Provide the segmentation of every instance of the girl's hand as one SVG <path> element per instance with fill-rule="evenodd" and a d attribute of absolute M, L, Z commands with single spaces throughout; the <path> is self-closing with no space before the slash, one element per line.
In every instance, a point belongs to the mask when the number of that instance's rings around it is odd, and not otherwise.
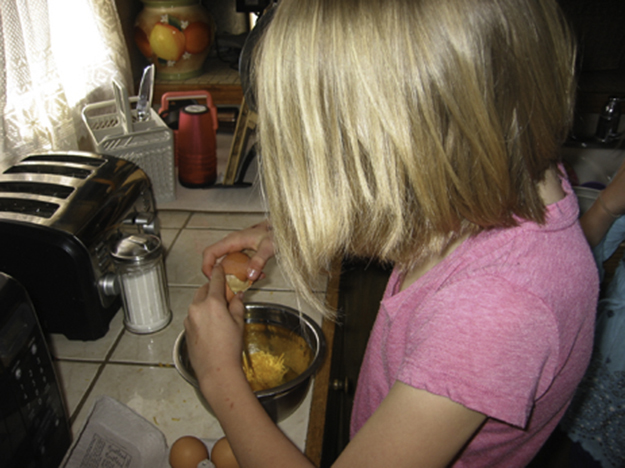
<path fill-rule="evenodd" d="M 587 239 L 592 248 L 597 246 L 601 241 L 617 218 L 625 214 L 625 162 L 624 160 L 614 177 L 605 189 L 599 193 L 598 197 L 590 208 L 584 213 L 580 219 L 580 223 Z"/>
<path fill-rule="evenodd" d="M 625 212 L 625 162 L 623 162 L 615 175 L 607 187 L 602 191 L 602 199 L 606 206 L 613 215 L 623 215 Z"/>
<path fill-rule="evenodd" d="M 215 265 L 210 283 L 203 286 L 197 291 L 184 322 L 189 357 L 201 387 L 203 382 L 217 383 L 231 375 L 243 372 L 241 365 L 244 319 L 244 306 L 240 298 L 236 296 L 228 303 L 225 296 L 225 277 L 221 266 Z"/>
<path fill-rule="evenodd" d="M 247 250 L 255 251 L 251 256 L 248 268 L 248 278 L 253 281 L 258 280 L 262 275 L 262 271 L 269 259 L 275 255 L 271 226 L 267 220 L 249 228 L 239 231 L 231 233 L 216 243 L 206 248 L 203 252 L 203 262 L 202 271 L 208 278 L 212 278 L 213 270 L 219 259 L 225 255 L 232 252 Z"/>

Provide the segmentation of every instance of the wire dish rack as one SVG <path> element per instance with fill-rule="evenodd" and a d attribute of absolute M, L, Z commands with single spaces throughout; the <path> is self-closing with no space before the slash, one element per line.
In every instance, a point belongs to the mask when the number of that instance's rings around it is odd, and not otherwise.
<path fill-rule="evenodd" d="M 138 97 L 129 97 L 126 88 L 113 79 L 114 100 L 90 104 L 83 108 L 82 117 L 86 125 L 97 153 L 115 156 L 134 163 L 142 169 L 151 180 L 154 194 L 157 204 L 175 200 L 176 178 L 174 160 L 174 133 L 151 107 L 149 119 L 138 121 L 136 110 L 130 106 L 138 101 Z"/>

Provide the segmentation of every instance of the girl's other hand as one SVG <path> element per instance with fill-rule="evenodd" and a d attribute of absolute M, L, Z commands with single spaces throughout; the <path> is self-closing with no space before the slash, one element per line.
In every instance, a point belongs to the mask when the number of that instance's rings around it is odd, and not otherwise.
<path fill-rule="evenodd" d="M 203 258 L 202 271 L 208 278 L 212 277 L 213 270 L 219 259 L 229 253 L 246 250 L 255 252 L 250 255 L 250 260 L 247 273 L 250 280 L 255 281 L 261 278 L 263 270 L 268 260 L 275 255 L 275 251 L 271 227 L 268 220 L 241 231 L 232 232 L 216 243 L 203 250 Z"/>
<path fill-rule="evenodd" d="M 625 160 L 621 165 L 608 186 L 602 191 L 602 198 L 608 209 L 615 215 L 623 215 L 625 212 Z"/>
<path fill-rule="evenodd" d="M 609 230 L 616 219 L 625 214 L 625 161 L 624 161 L 606 188 L 600 192 L 597 198 L 589 209 L 580 217 L 580 223 L 587 239 L 591 247 L 597 246 Z"/>

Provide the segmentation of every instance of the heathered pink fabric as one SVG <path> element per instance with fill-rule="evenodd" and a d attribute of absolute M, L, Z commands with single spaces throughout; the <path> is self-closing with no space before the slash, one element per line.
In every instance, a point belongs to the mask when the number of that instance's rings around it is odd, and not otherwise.
<path fill-rule="evenodd" d="M 567 197 L 548 207 L 548 221 L 543 227 L 526 221 L 516 228 L 489 231 L 467 240 L 447 258 L 404 291 L 398 292 L 401 279 L 396 271 L 392 274 L 365 353 L 352 415 L 352 436 L 363 426 L 396 381 L 446 397 L 488 416 L 485 424 L 462 453 L 454 467 L 524 467 L 530 461 L 560 420 L 587 366 L 591 354 L 598 287 L 598 274 L 592 255 L 577 221 L 578 205 L 568 182 L 562 181 Z"/>

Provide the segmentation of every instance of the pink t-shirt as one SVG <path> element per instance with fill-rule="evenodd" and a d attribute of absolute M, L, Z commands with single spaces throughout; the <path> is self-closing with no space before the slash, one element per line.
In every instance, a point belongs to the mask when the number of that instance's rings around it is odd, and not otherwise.
<path fill-rule="evenodd" d="M 467 240 L 443 261 L 406 289 L 400 292 L 401 276 L 395 271 L 391 276 L 365 353 L 353 409 L 351 429 L 352 436 L 361 428 L 380 404 L 396 380 L 444 396 L 488 416 L 486 423 L 463 451 L 454 467 L 524 467 L 533 457 L 558 423 L 586 369 L 591 354 L 598 289 L 597 268 L 577 220 L 578 204 L 567 181 L 562 181 L 567 197 L 549 207 L 545 226 L 523 221 L 518 227 L 487 231 Z"/>

